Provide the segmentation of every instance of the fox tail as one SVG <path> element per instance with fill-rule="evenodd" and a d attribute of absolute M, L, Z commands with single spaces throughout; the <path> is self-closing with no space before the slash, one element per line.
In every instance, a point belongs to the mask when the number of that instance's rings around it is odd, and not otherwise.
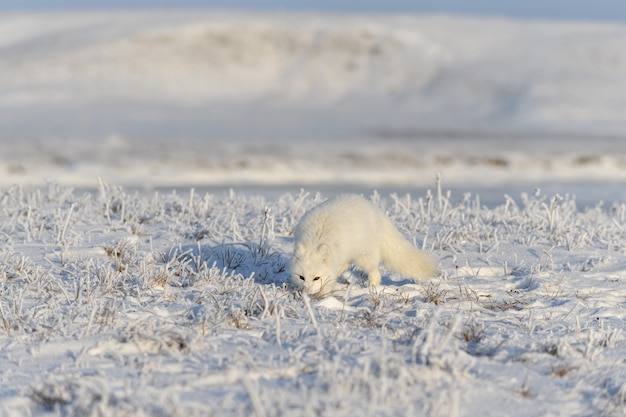
<path fill-rule="evenodd" d="M 441 273 L 430 255 L 423 251 L 416 248 L 408 241 L 403 236 L 386 217 L 383 222 L 383 242 L 381 250 L 382 261 L 387 268 L 396 273 L 408 278 L 419 279 L 431 278 Z"/>

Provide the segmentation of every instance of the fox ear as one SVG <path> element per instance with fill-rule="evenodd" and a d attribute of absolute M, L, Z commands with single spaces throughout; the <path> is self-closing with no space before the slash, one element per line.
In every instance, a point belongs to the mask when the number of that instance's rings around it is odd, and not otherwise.
<path fill-rule="evenodd" d="M 303 244 L 301 243 L 297 243 L 294 249 L 294 257 L 299 258 L 304 252 L 305 254 L 305 248 Z"/>
<path fill-rule="evenodd" d="M 324 263 L 328 263 L 331 254 L 330 247 L 326 244 L 320 244 L 317 249 L 317 251 Z"/>

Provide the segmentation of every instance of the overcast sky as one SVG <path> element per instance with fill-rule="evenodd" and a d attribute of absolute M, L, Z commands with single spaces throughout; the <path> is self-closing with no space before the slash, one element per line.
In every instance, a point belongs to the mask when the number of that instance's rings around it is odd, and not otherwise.
<path fill-rule="evenodd" d="M 479 15 L 495 15 L 528 18 L 611 20 L 626 22 L 626 0 L 421 0 L 378 0 L 302 0 L 298 1 L 278 0 L 146 0 L 0 0 L 0 10 L 56 10 L 79 9 L 118 9 L 141 8 L 181 8 L 190 7 L 229 9 L 272 10 L 306 10 L 352 12 L 417 12 L 456 13 Z"/>

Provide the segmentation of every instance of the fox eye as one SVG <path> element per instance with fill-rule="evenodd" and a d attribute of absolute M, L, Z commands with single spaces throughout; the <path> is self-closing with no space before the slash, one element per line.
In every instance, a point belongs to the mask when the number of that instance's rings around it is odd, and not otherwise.
<path fill-rule="evenodd" d="M 299 275 L 299 278 L 303 281 L 305 281 L 305 277 L 301 275 Z"/>
<path fill-rule="evenodd" d="M 313 281 L 317 281 L 321 279 L 320 278 L 318 275 L 317 277 L 313 278 Z"/>

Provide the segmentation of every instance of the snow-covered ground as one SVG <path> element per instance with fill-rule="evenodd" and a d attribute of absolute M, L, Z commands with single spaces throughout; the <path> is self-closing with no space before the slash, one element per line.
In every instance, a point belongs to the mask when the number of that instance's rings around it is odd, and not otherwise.
<path fill-rule="evenodd" d="M 426 416 L 625 416 L 626 405 L 626 206 L 622 204 L 579 211 L 573 199 L 525 194 L 519 204 L 510 199 L 493 209 L 482 207 L 477 196 L 467 196 L 457 205 L 436 191 L 419 196 L 367 196 L 386 211 L 403 233 L 440 260 L 443 277 L 416 283 L 385 273 L 382 286 L 370 290 L 356 270 L 349 275 L 346 289 L 324 299 L 305 299 L 288 285 L 288 268 L 292 247 L 291 230 L 303 212 L 321 200 L 320 195 L 286 194 L 274 200 L 230 194 L 221 195 L 131 194 L 102 183 L 97 195 L 49 185 L 28 193 L 16 186 L 3 190 L 0 200 L 0 415 L 137 416 L 421 415 Z"/>
<path fill-rule="evenodd" d="M 626 25 L 425 16 L 254 14 L 164 10 L 158 12 L 3 14 L 0 18 L 0 416 L 239 416 L 243 415 L 608 416 L 626 416 L 626 139 Z M 403 234 L 439 259 L 443 276 L 416 284 L 386 272 L 381 287 L 370 290 L 356 270 L 347 275 L 346 290 L 323 299 L 305 299 L 287 283 L 294 225 L 305 211 L 330 195 L 346 191 L 360 192 L 384 209 Z"/>

